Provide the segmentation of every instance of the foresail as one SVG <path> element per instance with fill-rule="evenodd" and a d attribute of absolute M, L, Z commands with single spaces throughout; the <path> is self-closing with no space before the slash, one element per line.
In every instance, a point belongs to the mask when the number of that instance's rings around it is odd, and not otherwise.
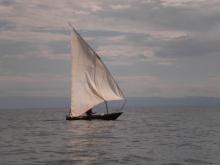
<path fill-rule="evenodd" d="M 90 47 L 79 34 L 75 31 L 73 31 L 71 40 L 72 54 L 72 71 L 71 94 L 71 116 L 79 116 L 84 113 L 91 108 L 100 103 L 104 101 L 117 100 L 124 99 L 124 96 L 121 90 L 118 86 L 116 82 L 100 58 Z"/>

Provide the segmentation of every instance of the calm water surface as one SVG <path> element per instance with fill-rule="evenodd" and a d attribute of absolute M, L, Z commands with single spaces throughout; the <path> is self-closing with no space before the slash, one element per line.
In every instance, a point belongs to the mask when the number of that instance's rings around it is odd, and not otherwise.
<path fill-rule="evenodd" d="M 49 164 L 53 165 L 92 164 L 128 164 L 133 165 L 137 164 L 156 165 L 220 165 L 220 108 L 186 108 L 182 107 L 176 108 L 128 108 L 124 110 L 124 114 L 116 121 L 65 121 L 66 110 L 60 109 L 36 109 L 14 110 L 0 110 L 0 165 L 44 165 Z"/>

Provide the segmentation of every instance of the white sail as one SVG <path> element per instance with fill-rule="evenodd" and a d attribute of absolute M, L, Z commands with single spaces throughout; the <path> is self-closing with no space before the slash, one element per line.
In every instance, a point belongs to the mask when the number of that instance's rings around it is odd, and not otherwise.
<path fill-rule="evenodd" d="M 71 94 L 71 106 L 70 115 L 76 117 L 81 115 L 87 111 L 91 108 L 100 103 L 105 101 L 116 100 L 120 100 L 125 98 L 121 90 L 118 86 L 116 82 L 100 58 L 96 53 L 77 32 L 73 29 L 71 37 L 71 49 L 72 71 Z"/>

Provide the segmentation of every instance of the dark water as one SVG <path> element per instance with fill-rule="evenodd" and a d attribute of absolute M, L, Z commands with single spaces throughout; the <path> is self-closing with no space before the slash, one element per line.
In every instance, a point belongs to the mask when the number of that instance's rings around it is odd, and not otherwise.
<path fill-rule="evenodd" d="M 30 165 L 47 164 L 51 165 L 94 164 L 128 164 L 133 165 L 137 164 L 156 165 L 216 165 L 220 164 L 220 109 L 216 108 L 188 108 L 181 107 L 177 108 L 127 108 L 122 116 L 116 121 L 65 121 L 66 111 L 61 109 L 57 110 L 44 109 L 8 110 L 0 110 L 0 165 Z"/>

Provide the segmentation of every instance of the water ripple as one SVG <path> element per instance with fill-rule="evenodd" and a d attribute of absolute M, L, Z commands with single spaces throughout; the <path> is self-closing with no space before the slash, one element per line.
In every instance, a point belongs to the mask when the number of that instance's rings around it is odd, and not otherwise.
<path fill-rule="evenodd" d="M 36 110 L 29 109 L 25 110 L 0 110 L 0 164 L 5 165 L 21 165 L 25 164 L 32 165 L 63 165 L 77 164 L 88 165 L 118 164 L 135 165 L 135 164 L 160 165 L 218 165 L 220 161 L 219 155 L 220 151 L 220 111 L 216 109 L 201 109 L 185 108 L 181 107 L 177 108 L 145 108 L 126 109 L 124 114 L 120 118 L 120 120 L 112 121 L 65 121 L 65 110 L 59 109 L 52 110 L 48 109 Z"/>

